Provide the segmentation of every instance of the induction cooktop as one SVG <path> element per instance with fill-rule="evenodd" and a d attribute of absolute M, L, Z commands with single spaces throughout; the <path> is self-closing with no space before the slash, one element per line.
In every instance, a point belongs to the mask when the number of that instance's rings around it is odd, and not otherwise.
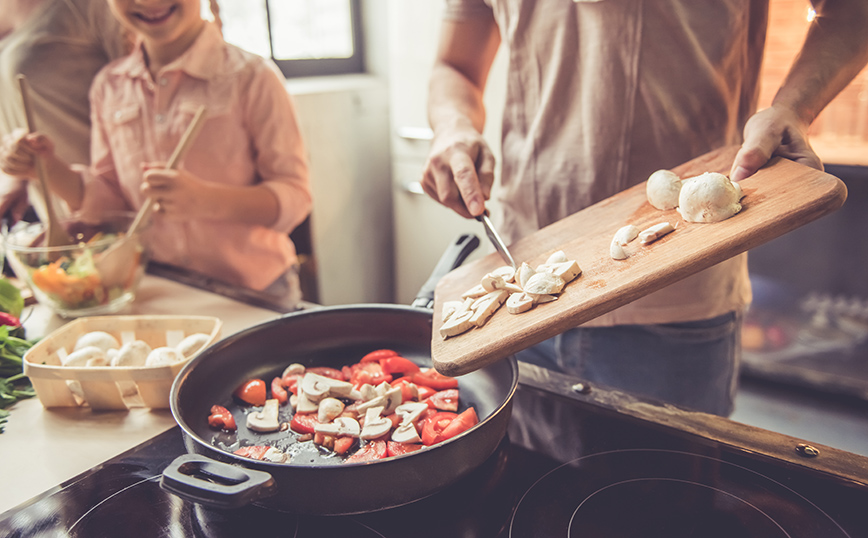
<path fill-rule="evenodd" d="M 868 538 L 868 459 L 698 413 L 691 413 L 639 400 L 564 376 L 523 364 L 509 432 L 493 455 L 473 473 L 430 497 L 397 508 L 352 516 L 311 517 L 252 506 L 231 510 L 214 510 L 183 500 L 159 488 L 161 471 L 185 450 L 181 430 L 176 427 L 0 515 L 0 535 L 12 537 L 257 537 L 481 537 L 706 538 L 741 537 Z"/>

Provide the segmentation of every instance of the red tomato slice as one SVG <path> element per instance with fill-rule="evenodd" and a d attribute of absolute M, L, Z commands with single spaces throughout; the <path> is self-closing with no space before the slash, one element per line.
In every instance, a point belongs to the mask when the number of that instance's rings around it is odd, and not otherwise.
<path fill-rule="evenodd" d="M 347 458 L 346 463 L 370 461 L 385 458 L 387 453 L 387 443 L 384 441 L 369 441 L 366 445 Z"/>
<path fill-rule="evenodd" d="M 309 414 L 295 413 L 290 423 L 290 428 L 295 432 L 301 434 L 311 434 L 315 433 L 315 427 L 319 422 L 315 413 Z"/>
<path fill-rule="evenodd" d="M 441 440 L 452 438 L 469 429 L 478 423 L 478 417 L 474 408 L 470 407 L 459 415 L 443 429 L 440 435 Z"/>
<path fill-rule="evenodd" d="M 417 443 L 400 443 L 392 441 L 387 441 L 387 457 L 402 455 L 420 450 L 424 445 Z"/>
<path fill-rule="evenodd" d="M 271 387 L 272 397 L 278 400 L 280 404 L 286 403 L 288 400 L 288 394 L 286 390 L 282 384 L 282 380 L 280 377 L 276 377 L 272 380 Z"/>
<path fill-rule="evenodd" d="M 433 395 L 437 392 L 435 389 L 428 387 L 424 385 L 417 385 L 418 400 L 423 401 Z"/>
<path fill-rule="evenodd" d="M 419 391 L 417 386 L 406 377 L 401 377 L 391 383 L 392 388 L 401 387 L 402 398 L 402 402 L 415 401 L 419 398 Z"/>
<path fill-rule="evenodd" d="M 242 447 L 233 452 L 235 454 L 241 456 L 250 458 L 258 460 L 261 460 L 270 447 L 268 446 L 250 446 L 246 447 Z"/>
<path fill-rule="evenodd" d="M 234 418 L 230 411 L 224 407 L 215 404 L 211 409 L 211 414 L 208 418 L 208 424 L 212 427 L 229 431 L 235 431 L 237 428 Z"/>
<path fill-rule="evenodd" d="M 282 386 L 286 388 L 290 392 L 297 395 L 298 393 L 298 381 L 304 376 L 297 374 L 290 374 L 282 377 Z"/>
<path fill-rule="evenodd" d="M 426 424 L 429 419 L 438 413 L 438 411 L 432 408 L 427 408 L 420 416 L 416 423 L 417 432 L 421 435 L 425 424 Z"/>
<path fill-rule="evenodd" d="M 400 356 L 396 355 L 394 356 L 385 358 L 380 360 L 379 362 L 382 367 L 384 372 L 388 374 L 408 374 L 417 372 L 421 369 L 417 364 L 410 360 Z"/>
<path fill-rule="evenodd" d="M 427 419 L 422 429 L 421 437 L 424 444 L 430 446 L 443 440 L 441 435 L 448 425 L 454 420 L 457 415 L 456 413 L 442 411 L 437 413 L 428 419 Z"/>
<path fill-rule="evenodd" d="M 242 384 L 234 393 L 234 396 L 247 403 L 254 406 L 263 406 L 266 400 L 266 385 L 264 381 L 260 379 L 251 379 Z"/>
<path fill-rule="evenodd" d="M 367 353 L 360 361 L 361 363 L 372 362 L 377 362 L 384 358 L 399 355 L 396 351 L 389 349 L 380 349 Z"/>
<path fill-rule="evenodd" d="M 346 454 L 353 445 L 355 441 L 353 437 L 344 436 L 342 437 L 336 437 L 334 445 L 334 452 L 341 454 Z"/>
<path fill-rule="evenodd" d="M 438 390 L 442 390 L 454 388 L 458 388 L 458 380 L 455 378 L 443 375 L 438 372 L 433 368 L 429 368 L 429 369 L 412 374 L 412 381 L 419 385 L 423 385 Z"/>
<path fill-rule="evenodd" d="M 382 366 L 376 362 L 368 362 L 362 364 L 352 375 L 350 382 L 357 388 L 365 384 L 376 386 L 383 382 L 392 382 L 392 376 L 384 372 Z"/>
<path fill-rule="evenodd" d="M 448 390 L 438 391 L 423 401 L 428 404 L 429 407 L 443 411 L 448 411 L 457 412 L 459 401 L 459 389 L 446 389 Z"/>
<path fill-rule="evenodd" d="M 310 367 L 305 369 L 305 373 L 314 373 L 322 376 L 327 377 L 338 380 L 345 381 L 344 373 L 340 370 L 335 368 L 327 367 Z"/>

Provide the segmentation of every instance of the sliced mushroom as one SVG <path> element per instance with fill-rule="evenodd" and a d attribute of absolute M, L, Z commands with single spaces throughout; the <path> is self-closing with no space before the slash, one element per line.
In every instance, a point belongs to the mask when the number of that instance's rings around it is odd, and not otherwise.
<path fill-rule="evenodd" d="M 303 389 L 300 389 L 298 393 L 295 405 L 295 412 L 303 414 L 308 414 L 318 412 L 318 403 L 310 399 L 306 394 Z"/>
<path fill-rule="evenodd" d="M 317 424 L 314 428 L 316 433 L 322 433 L 327 435 L 359 437 L 361 432 L 361 427 L 358 421 L 351 417 L 343 416 L 336 418 L 333 422 Z"/>
<path fill-rule="evenodd" d="M 463 303 L 462 301 L 444 301 L 442 308 L 442 320 L 445 321 L 461 307 Z"/>
<path fill-rule="evenodd" d="M 551 273 L 545 272 L 538 272 L 530 277 L 524 289 L 525 293 L 538 295 L 545 294 L 556 294 L 561 292 L 565 284 L 565 280 Z"/>
<path fill-rule="evenodd" d="M 535 274 L 535 270 L 531 266 L 524 262 L 523 262 L 519 268 L 518 273 L 518 277 L 517 279 L 519 284 L 523 289 L 526 284 L 528 279 L 534 274 Z"/>
<path fill-rule="evenodd" d="M 383 409 L 382 407 L 374 407 L 366 410 L 364 421 L 360 434 L 358 438 L 366 440 L 379 438 L 388 433 L 392 427 L 392 423 L 390 419 L 381 416 Z"/>
<path fill-rule="evenodd" d="M 380 396 L 381 396 L 373 385 L 366 383 L 364 383 L 358 390 L 360 394 L 360 399 L 364 401 L 369 401 Z"/>
<path fill-rule="evenodd" d="M 505 287 L 506 283 L 503 277 L 492 273 L 488 273 L 482 278 L 481 283 L 482 287 L 487 291 L 485 292 L 491 292 Z"/>
<path fill-rule="evenodd" d="M 486 294 L 490 290 L 486 290 L 480 283 L 472 288 L 464 292 L 461 297 L 463 299 L 472 298 L 476 298 Z"/>
<path fill-rule="evenodd" d="M 534 299 L 530 294 L 524 293 L 514 293 L 508 298 L 506 304 L 508 313 L 517 314 L 525 312 L 534 307 Z"/>
<path fill-rule="evenodd" d="M 372 399 L 361 403 L 356 406 L 359 413 L 367 412 L 370 408 L 382 407 L 385 414 L 389 414 L 402 403 L 401 387 L 395 387 L 390 389 L 383 394 L 379 395 Z"/>
<path fill-rule="evenodd" d="M 491 274 L 497 275 L 501 277 L 504 281 L 508 283 L 513 281 L 515 277 L 515 270 L 513 267 L 506 265 L 507 266 L 502 266 L 492 271 Z"/>
<path fill-rule="evenodd" d="M 610 257 L 615 260 L 623 260 L 629 258 L 623 246 L 619 243 L 613 240 L 610 245 Z"/>
<path fill-rule="evenodd" d="M 455 336 L 463 333 L 474 327 L 473 323 L 470 321 L 474 313 L 471 309 L 459 315 L 453 314 L 440 328 L 440 332 L 441 336 L 446 337 Z"/>
<path fill-rule="evenodd" d="M 395 413 L 401 417 L 401 424 L 409 423 L 413 425 L 429 407 L 427 403 L 423 402 L 406 402 L 403 403 L 395 409 Z"/>
<path fill-rule="evenodd" d="M 490 297 L 486 300 L 478 304 L 470 321 L 474 326 L 479 327 L 483 326 L 487 321 L 502 304 L 510 293 L 505 290 L 498 290 L 502 294 Z"/>
<path fill-rule="evenodd" d="M 615 234 L 612 240 L 622 246 L 626 246 L 630 242 L 637 238 L 640 231 L 638 227 L 632 224 L 628 224 L 620 228 Z"/>
<path fill-rule="evenodd" d="M 280 376 L 283 377 L 289 375 L 300 375 L 304 374 L 305 370 L 306 369 L 304 365 L 297 363 L 293 363 L 286 367 Z"/>
<path fill-rule="evenodd" d="M 317 416 L 319 423 L 326 423 L 330 422 L 341 414 L 345 407 L 344 403 L 337 399 L 329 397 L 324 399 L 319 402 Z"/>
<path fill-rule="evenodd" d="M 422 441 L 416 428 L 412 422 L 400 424 L 392 433 L 391 439 L 395 442 L 400 443 L 419 443 Z"/>
<path fill-rule="evenodd" d="M 301 389 L 304 393 L 311 401 L 318 402 L 323 398 L 330 396 L 337 397 L 347 397 L 353 389 L 353 384 L 307 371 L 301 381 Z"/>
<path fill-rule="evenodd" d="M 288 454 L 274 447 L 270 447 L 263 455 L 261 460 L 276 463 L 286 463 L 290 461 L 291 456 Z"/>
<path fill-rule="evenodd" d="M 561 278 L 565 284 L 573 280 L 582 273 L 581 269 L 575 260 L 569 260 L 564 262 L 548 263 L 542 265 L 537 268 L 537 273 L 543 272 L 553 274 Z"/>
<path fill-rule="evenodd" d="M 673 226 L 667 222 L 663 222 L 650 227 L 643 231 L 639 235 L 639 240 L 643 245 L 653 242 L 670 233 L 674 230 Z"/>
<path fill-rule="evenodd" d="M 545 264 L 551 264 L 560 263 L 568 261 L 568 259 L 565 254 L 562 250 L 558 250 L 551 254 L 546 261 Z"/>
<path fill-rule="evenodd" d="M 248 414 L 246 422 L 248 429 L 259 432 L 269 432 L 276 431 L 280 428 L 279 419 L 279 401 L 276 399 L 267 399 L 261 411 L 253 412 Z"/>

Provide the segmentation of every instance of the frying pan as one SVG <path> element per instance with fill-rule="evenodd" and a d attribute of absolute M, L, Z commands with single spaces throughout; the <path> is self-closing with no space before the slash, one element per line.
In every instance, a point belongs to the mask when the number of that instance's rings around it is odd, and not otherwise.
<path fill-rule="evenodd" d="M 171 462 L 161 477 L 161 487 L 190 501 L 216 508 L 232 508 L 251 503 L 267 508 L 301 514 L 342 515 L 386 509 L 417 501 L 447 487 L 483 463 L 495 450 L 505 434 L 511 412 L 513 395 L 517 386 L 518 370 L 514 356 L 458 378 L 462 409 L 473 405 L 481 421 L 475 427 L 438 445 L 396 457 L 360 463 L 344 463 L 338 458 L 321 452 L 309 442 L 298 444 L 292 431 L 263 434 L 247 431 L 243 414 L 253 409 L 235 405 L 231 394 L 245 379 L 260 378 L 269 382 L 291 363 L 339 368 L 359 361 L 366 352 L 387 347 L 423 366 L 431 366 L 432 311 L 428 307 L 376 304 L 318 308 L 291 314 L 247 329 L 215 344 L 187 364 L 173 383 L 170 409 L 181 428 L 188 453 Z M 446 251 L 414 304 L 429 305 L 439 276 L 458 265 L 479 244 L 476 236 L 462 236 Z M 231 454 L 237 439 L 244 439 L 245 445 L 266 444 L 290 451 L 293 459 L 287 463 L 263 462 Z M 206 422 L 213 404 L 223 405 L 233 411 L 239 430 L 234 434 L 213 431 Z M 289 410 L 282 409 L 281 421 L 289 421 Z"/>

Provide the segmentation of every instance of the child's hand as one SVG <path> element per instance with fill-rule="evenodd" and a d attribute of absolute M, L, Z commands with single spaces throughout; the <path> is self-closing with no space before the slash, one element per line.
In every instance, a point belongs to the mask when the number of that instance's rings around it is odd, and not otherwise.
<path fill-rule="evenodd" d="M 192 218 L 205 217 L 209 215 L 208 195 L 213 187 L 200 178 L 185 170 L 176 170 L 166 169 L 164 164 L 160 163 L 145 163 L 144 180 L 141 187 L 143 195 L 150 198 L 154 201 L 156 211 L 171 218 Z"/>
<path fill-rule="evenodd" d="M 36 165 L 36 156 L 49 157 L 53 156 L 54 150 L 53 142 L 45 135 L 38 133 L 27 134 L 24 130 L 18 129 L 4 137 L 2 147 L 0 147 L 0 170 L 10 176 L 32 179 L 37 178 Z"/>

